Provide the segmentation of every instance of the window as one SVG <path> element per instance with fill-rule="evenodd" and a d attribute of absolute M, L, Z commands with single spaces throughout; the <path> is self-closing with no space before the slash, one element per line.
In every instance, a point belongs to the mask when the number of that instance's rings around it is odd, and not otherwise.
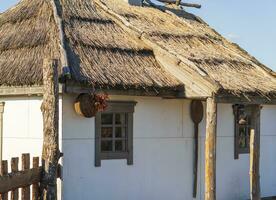
<path fill-rule="evenodd" d="M 239 154 L 245 154 L 250 152 L 250 139 L 251 119 L 251 114 L 250 107 L 248 106 L 237 104 L 233 106 L 234 114 L 235 130 L 234 155 L 235 153 L 234 158 L 237 159 L 239 158 Z"/>
<path fill-rule="evenodd" d="M 96 116 L 96 121 L 95 150 L 95 166 L 101 166 L 101 160 L 116 159 L 126 159 L 128 165 L 133 165 L 133 117 L 135 102 L 112 102 L 108 102 L 108 107 L 106 111 L 98 113 Z"/>

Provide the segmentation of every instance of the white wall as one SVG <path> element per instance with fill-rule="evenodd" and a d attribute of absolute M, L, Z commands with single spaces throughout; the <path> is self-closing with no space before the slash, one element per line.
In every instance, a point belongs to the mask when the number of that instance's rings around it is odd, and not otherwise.
<path fill-rule="evenodd" d="M 91 199 L 104 200 L 108 199 L 117 200 L 140 200 L 155 199 L 164 200 L 171 199 L 176 200 L 187 199 L 191 199 L 192 193 L 192 156 L 193 147 L 192 132 L 192 124 L 188 112 L 189 102 L 181 100 L 162 100 L 158 98 L 150 98 L 134 97 L 124 98 L 127 100 L 133 100 L 138 102 L 135 108 L 134 119 L 134 166 L 128 166 L 125 160 L 114 160 L 102 161 L 102 166 L 98 168 L 94 168 L 94 119 L 86 119 L 75 114 L 73 107 L 74 98 L 65 95 L 64 101 L 63 114 L 63 141 L 64 161 L 64 199 Z M 111 99 L 121 99 L 118 96 Z"/>
<path fill-rule="evenodd" d="M 11 157 L 21 157 L 21 153 L 32 153 L 32 156 L 40 156 L 42 148 L 43 128 L 42 115 L 40 111 L 40 107 L 42 100 L 38 97 L 23 97 L 21 98 L 16 98 L 0 99 L 5 102 L 5 105 L 3 119 L 3 160 L 10 160 Z"/>
<path fill-rule="evenodd" d="M 42 114 L 40 109 L 42 101 L 42 97 L 15 97 L 5 98 L 1 97 L 0 101 L 5 103 L 3 118 L 3 160 L 9 160 L 9 169 L 10 167 L 10 161 L 12 157 L 19 157 L 19 169 L 21 169 L 21 153 L 30 153 L 31 159 L 31 167 L 32 165 L 32 157 L 37 157 L 38 155 L 41 159 L 43 139 L 43 123 Z M 62 100 L 60 97 L 60 119 L 62 118 L 62 114 L 61 110 L 62 104 Z M 60 120 L 59 128 L 61 133 L 62 124 Z M 62 144 L 60 141 L 60 147 Z"/>
<path fill-rule="evenodd" d="M 102 166 L 98 168 L 94 167 L 94 119 L 86 119 L 75 114 L 73 107 L 75 96 L 65 95 L 63 102 L 63 120 L 64 184 L 63 197 L 67 200 L 73 199 L 122 200 L 187 200 L 192 199 L 193 149 L 193 126 L 189 114 L 189 100 L 166 100 L 158 98 L 140 97 L 124 97 L 113 96 L 111 100 L 133 100 L 138 102 L 134 114 L 134 166 L 128 166 L 125 160 L 114 160 L 102 161 Z M 238 160 L 234 160 L 234 150 L 233 113 L 231 105 L 221 104 L 218 108 L 219 112 L 218 116 L 217 161 L 217 199 L 222 200 L 245 199 L 249 198 L 249 159 L 248 155 L 241 155 Z M 261 164 L 261 182 L 263 196 L 276 195 L 274 188 L 276 184 L 276 170 L 272 167 L 276 165 L 276 158 L 272 152 L 276 152 L 276 123 L 271 123 L 272 119 L 276 119 L 276 106 L 265 106 L 262 111 Z M 198 199 L 204 199 L 204 151 L 205 121 L 200 126 L 200 159 L 199 174 Z"/>

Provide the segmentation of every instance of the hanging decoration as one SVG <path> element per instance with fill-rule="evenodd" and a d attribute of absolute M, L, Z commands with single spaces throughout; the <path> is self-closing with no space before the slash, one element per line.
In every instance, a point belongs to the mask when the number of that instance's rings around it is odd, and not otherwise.
<path fill-rule="evenodd" d="M 102 112 L 102 111 L 106 110 L 107 106 L 107 101 L 109 98 L 107 94 L 95 94 L 81 93 L 77 98 L 74 104 L 74 106 L 76 113 L 87 118 L 91 118 L 95 116 L 98 112 Z"/>

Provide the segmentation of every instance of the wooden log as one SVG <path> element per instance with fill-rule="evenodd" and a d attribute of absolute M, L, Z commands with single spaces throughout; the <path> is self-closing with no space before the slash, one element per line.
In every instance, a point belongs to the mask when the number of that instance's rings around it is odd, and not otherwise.
<path fill-rule="evenodd" d="M 217 105 L 214 97 L 210 98 L 207 98 L 207 110 L 206 127 L 206 131 L 205 152 L 205 200 L 215 200 L 216 198 L 216 140 L 217 118 Z"/>
<path fill-rule="evenodd" d="M 260 167 L 259 165 L 260 159 L 260 106 L 258 105 L 253 105 L 251 106 L 252 114 L 252 120 L 251 118 L 252 128 L 250 134 L 250 194 L 251 200 L 260 200 L 261 195 L 260 192 L 260 175 L 259 171 Z"/>
<path fill-rule="evenodd" d="M 18 167 L 19 159 L 18 157 L 16 158 L 12 158 L 11 161 L 11 169 L 12 173 L 14 173 L 18 172 Z M 11 200 L 18 200 L 19 196 L 18 196 L 19 194 L 19 190 L 17 189 L 13 190 L 12 189 L 11 196 Z"/>
<path fill-rule="evenodd" d="M 32 200 L 38 200 L 39 198 L 39 185 L 38 183 L 34 183 L 32 186 Z M 33 160 L 33 169 L 39 169 L 39 157 L 34 157 Z"/>
<path fill-rule="evenodd" d="M 192 7 L 200 9 L 201 7 L 201 5 L 199 4 L 185 3 L 184 3 L 179 0 L 156 0 L 163 3 L 172 4 L 174 4 L 183 6 L 188 7 Z"/>
<path fill-rule="evenodd" d="M 4 193 L 10 191 L 15 190 L 18 188 L 24 188 L 31 185 L 35 183 L 39 183 L 40 181 L 42 169 L 41 167 L 37 169 L 32 169 L 21 171 L 16 172 L 9 174 L 5 176 L 1 176 L 0 179 L 0 193 Z"/>
<path fill-rule="evenodd" d="M 1 162 L 1 166 L 0 175 L 3 176 L 7 175 L 8 173 L 8 163 L 6 160 Z M 0 199 L 3 200 L 8 200 L 8 192 L 4 192 L 6 193 L 1 193 Z"/>
<path fill-rule="evenodd" d="M 22 154 L 22 169 L 23 171 L 26 170 L 30 169 L 30 154 Z M 25 186 L 27 187 L 23 187 L 21 191 L 21 199 L 24 200 L 30 200 L 30 186 Z"/>
<path fill-rule="evenodd" d="M 41 184 L 40 185 L 41 199 L 53 200 L 57 199 L 57 194 L 56 187 L 57 183 L 58 161 L 60 157 L 59 144 L 58 130 L 59 114 L 59 104 L 58 81 L 58 60 L 44 60 L 43 69 L 43 79 L 44 89 L 43 102 L 41 108 L 43 116 L 43 128 L 44 136 L 43 143 L 42 164 L 42 168 L 43 168 Z"/>

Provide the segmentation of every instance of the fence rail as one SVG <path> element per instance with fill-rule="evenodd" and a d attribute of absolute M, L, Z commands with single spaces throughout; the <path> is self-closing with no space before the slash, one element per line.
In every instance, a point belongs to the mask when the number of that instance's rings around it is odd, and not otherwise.
<path fill-rule="evenodd" d="M 41 176 L 42 169 L 39 165 L 39 157 L 33 157 L 32 168 L 30 168 L 30 154 L 22 154 L 21 161 L 22 165 L 20 171 L 18 166 L 19 162 L 19 158 L 17 157 L 11 159 L 11 171 L 12 172 L 8 173 L 8 161 L 4 160 L 1 164 L 0 175 L 0 200 L 8 200 L 8 196 L 9 192 L 11 193 L 10 198 L 12 200 L 19 200 L 19 188 L 21 188 L 21 200 L 30 200 L 31 198 L 30 186 L 32 186 L 32 200 L 38 200 L 39 194 L 39 184 Z"/>

